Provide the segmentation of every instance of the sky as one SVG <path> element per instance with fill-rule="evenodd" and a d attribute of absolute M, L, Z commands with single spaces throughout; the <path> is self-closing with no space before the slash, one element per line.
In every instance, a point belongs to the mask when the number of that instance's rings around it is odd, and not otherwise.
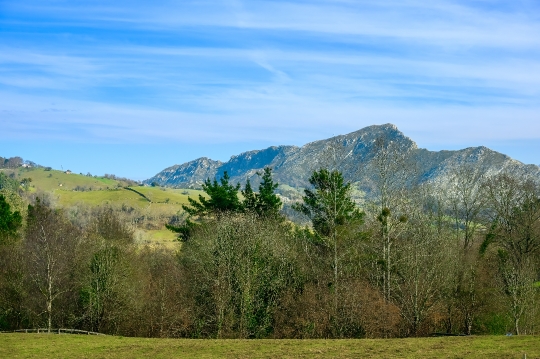
<path fill-rule="evenodd" d="M 225 161 L 240 152 L 276 145 L 302 145 L 309 142 L 355 131 L 370 125 L 392 123 L 420 146 L 431 150 L 456 149 L 484 145 L 526 163 L 540 164 L 540 2 L 536 0 L 492 1 L 340 0 L 198 1 L 0 0 L 0 157 L 18 156 L 54 168 L 101 175 L 107 173 L 139 180 L 147 179 L 167 167 L 202 157 Z"/>

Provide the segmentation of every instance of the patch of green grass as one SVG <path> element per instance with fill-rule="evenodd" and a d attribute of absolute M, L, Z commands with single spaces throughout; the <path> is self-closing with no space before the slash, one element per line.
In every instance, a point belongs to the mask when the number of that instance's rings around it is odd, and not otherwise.
<path fill-rule="evenodd" d="M 181 205 L 188 203 L 188 195 L 181 193 L 186 190 L 161 189 L 157 188 L 139 186 L 130 188 L 145 195 L 151 202 L 150 204 L 146 199 L 135 192 L 122 188 L 103 190 L 84 191 L 84 192 L 70 190 L 66 188 L 56 188 L 52 191 L 58 198 L 58 204 L 65 206 L 73 205 L 79 202 L 94 206 L 105 204 L 124 204 L 138 208 L 147 207 L 150 205 L 154 207 L 167 208 L 166 211 L 174 214 L 181 210 Z M 202 191 L 190 190 L 190 196 L 197 196 Z"/>
<path fill-rule="evenodd" d="M 46 171 L 42 168 L 36 168 L 26 169 L 20 168 L 18 171 L 18 176 L 20 179 L 25 178 L 32 178 L 31 186 L 36 190 L 51 191 L 60 188 L 68 190 L 72 190 L 78 186 L 96 189 L 102 189 L 113 188 L 117 186 L 118 182 L 114 180 L 103 178 L 90 177 L 78 174 L 67 174 L 62 171 L 54 170 Z"/>
<path fill-rule="evenodd" d="M 86 191 L 82 192 L 65 189 L 56 189 L 52 191 L 58 199 L 58 204 L 62 206 L 70 206 L 79 203 L 84 203 L 93 206 L 105 204 L 125 204 L 133 207 L 140 208 L 151 206 L 158 207 L 172 215 L 181 210 L 181 205 L 188 203 L 188 195 L 182 194 L 180 190 L 170 190 L 172 189 L 161 190 L 156 188 L 144 187 L 131 187 L 135 190 L 145 195 L 151 202 L 150 203 L 144 198 L 135 192 L 123 188 L 104 190 Z M 192 190 L 195 195 L 203 192 Z"/>
<path fill-rule="evenodd" d="M 62 171 L 54 170 L 46 171 L 42 168 L 32 168 L 28 169 L 20 168 L 17 174 L 19 179 L 26 178 L 32 178 L 31 191 L 41 191 L 54 193 L 58 200 L 58 204 L 62 206 L 70 206 L 79 202 L 94 206 L 105 204 L 124 204 L 139 208 L 148 205 L 148 201 L 136 193 L 119 188 L 120 182 L 102 177 L 93 177 L 77 174 L 67 174 Z M 203 191 L 188 189 L 175 189 L 155 187 L 137 186 L 131 188 L 143 194 L 154 204 L 159 204 L 175 206 L 168 211 L 176 214 L 181 208 L 181 204 L 188 204 L 188 196 L 198 198 L 199 194 L 205 195 Z M 72 191 L 78 187 L 86 191 Z"/>
<path fill-rule="evenodd" d="M 525 353 L 529 359 L 540 358 L 540 337 L 517 336 L 511 337 L 497 336 L 428 338 L 391 339 L 329 340 L 202 340 L 133 338 L 106 336 L 28 334 L 0 334 L 0 357 L 7 358 L 143 358 L 151 357 L 154 359 L 167 358 L 324 358 L 522 358 Z"/>
<path fill-rule="evenodd" d="M 158 230 L 146 230 L 142 231 L 143 233 L 143 238 L 147 241 L 143 244 L 153 244 L 174 250 L 180 248 L 181 244 L 177 239 L 178 235 L 175 233 L 165 228 Z"/>
<path fill-rule="evenodd" d="M 148 231 L 151 235 L 154 240 L 162 242 L 168 242 L 176 240 L 177 236 L 177 234 L 167 229 L 161 229 L 163 230 L 158 230 Z"/>
<path fill-rule="evenodd" d="M 203 191 L 197 190 L 173 189 L 167 188 L 153 187 L 139 186 L 137 187 L 131 187 L 135 190 L 143 194 L 153 202 L 158 203 L 179 204 L 179 205 L 188 203 L 188 196 L 198 200 L 199 193 L 205 195 Z"/>
<path fill-rule="evenodd" d="M 173 249 L 179 248 L 180 243 L 176 241 L 177 235 L 164 227 L 170 217 L 182 211 L 182 204 L 188 204 L 188 196 L 198 199 L 199 194 L 206 195 L 203 191 L 190 189 L 176 189 L 156 187 L 138 186 L 130 187 L 137 192 L 124 189 L 119 181 L 98 177 L 94 177 L 54 170 L 46 171 L 42 168 L 19 168 L 16 173 L 18 179 L 27 178 L 32 178 L 30 192 L 41 191 L 51 193 L 56 200 L 56 204 L 61 207 L 69 207 L 79 204 L 94 206 L 108 205 L 117 206 L 123 205 L 138 209 L 144 217 L 149 218 L 147 223 L 139 227 L 141 244 L 154 244 Z M 152 202 L 150 202 L 136 192 L 141 193 Z M 75 190 L 76 188 L 85 190 Z"/>
<path fill-rule="evenodd" d="M 108 204 L 125 204 L 137 208 L 141 208 L 149 205 L 149 203 L 142 197 L 134 192 L 123 189 L 88 191 L 82 192 L 70 190 L 58 189 L 53 192 L 58 199 L 58 204 L 65 207 L 71 206 L 80 203 L 84 203 L 93 206 Z"/>

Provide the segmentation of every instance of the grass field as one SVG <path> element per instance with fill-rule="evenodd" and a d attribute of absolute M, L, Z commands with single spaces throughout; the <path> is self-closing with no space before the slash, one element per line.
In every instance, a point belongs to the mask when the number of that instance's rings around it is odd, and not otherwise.
<path fill-rule="evenodd" d="M 41 191 L 53 193 L 61 206 L 69 206 L 78 203 L 82 203 L 94 206 L 106 204 L 124 204 L 140 208 L 149 205 L 148 199 L 153 203 L 168 204 L 176 207 L 176 212 L 180 209 L 182 204 L 188 204 L 188 195 L 198 199 L 198 195 L 203 193 L 203 191 L 140 186 L 132 187 L 132 189 L 146 196 L 147 200 L 133 191 L 126 190 L 120 187 L 118 181 L 99 177 L 90 177 L 78 174 L 67 174 L 61 171 L 54 170 L 48 171 L 41 169 L 19 169 L 18 178 L 32 178 L 31 191 Z M 86 191 L 75 191 L 76 188 L 84 188 Z"/>
<path fill-rule="evenodd" d="M 107 190 L 89 191 L 81 192 L 69 190 L 57 189 L 52 192 L 57 199 L 58 204 L 64 207 L 68 207 L 79 203 L 83 203 L 91 206 L 95 206 L 107 204 L 123 204 L 138 208 L 142 208 L 148 206 L 148 201 L 136 193 L 120 188 L 121 189 Z"/>
<path fill-rule="evenodd" d="M 522 336 L 507 337 L 501 336 L 422 338 L 375 340 L 364 339 L 358 340 L 217 340 L 151 339 L 104 336 L 28 334 L 0 334 L 0 358 L 151 358 L 155 359 L 162 358 L 511 358 L 522 359 L 525 353 L 528 359 L 540 358 L 540 337 Z"/>
<path fill-rule="evenodd" d="M 150 230 L 140 231 L 141 235 L 140 236 L 141 244 L 149 244 L 162 246 L 171 250 L 175 250 L 180 248 L 181 244 L 177 239 L 178 235 L 164 228 L 159 230 Z"/>
<path fill-rule="evenodd" d="M 59 188 L 70 190 L 74 189 L 76 186 L 92 188 L 96 190 L 103 189 L 112 188 L 116 186 L 118 182 L 114 180 L 103 178 L 93 177 L 77 174 L 67 174 L 62 171 L 55 170 L 47 171 L 41 168 L 24 169 L 20 168 L 18 171 L 18 178 L 32 178 L 32 186 L 43 191 L 52 191 Z"/>
<path fill-rule="evenodd" d="M 198 200 L 199 193 L 205 195 L 204 191 L 197 190 L 193 190 L 162 188 L 138 186 L 140 187 L 133 187 L 133 189 L 145 195 L 148 199 L 154 203 L 162 203 L 177 204 L 179 205 L 188 203 L 188 196 Z"/>
<path fill-rule="evenodd" d="M 94 177 L 54 170 L 47 171 L 42 168 L 19 168 L 16 172 L 16 177 L 19 181 L 24 178 L 32 178 L 30 192 L 47 192 L 51 194 L 55 204 L 61 207 L 69 207 L 79 204 L 91 206 L 111 205 L 132 207 L 138 209 L 141 215 L 153 222 L 150 226 L 143 226 L 138 229 L 140 243 L 149 243 L 161 245 L 173 249 L 178 248 L 179 242 L 175 240 L 177 235 L 165 229 L 164 225 L 170 217 L 182 211 L 182 205 L 188 203 L 188 196 L 198 198 L 199 194 L 206 195 L 201 191 L 190 189 L 177 189 L 140 186 L 131 187 L 134 191 L 123 188 L 124 184 L 116 180 L 99 177 Z M 14 170 L 8 170 L 8 174 Z"/>

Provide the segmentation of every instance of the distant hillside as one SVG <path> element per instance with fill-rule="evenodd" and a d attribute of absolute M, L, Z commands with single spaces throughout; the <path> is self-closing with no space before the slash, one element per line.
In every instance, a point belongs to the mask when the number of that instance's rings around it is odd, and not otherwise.
<path fill-rule="evenodd" d="M 399 131 L 397 127 L 391 124 L 370 126 L 351 133 L 309 143 L 301 147 L 291 146 L 274 146 L 261 150 L 248 151 L 232 157 L 224 163 L 206 158 L 200 158 L 183 164 L 170 167 L 143 182 L 150 184 L 155 182 L 163 186 L 187 188 L 199 188 L 205 179 L 219 177 L 226 170 L 234 182 L 244 182 L 248 179 L 257 184 L 258 179 L 256 172 L 267 166 L 273 167 L 275 180 L 281 184 L 279 191 L 283 194 L 288 191 L 291 196 L 309 185 L 307 181 L 312 171 L 322 167 L 332 167 L 332 163 L 336 163 L 347 179 L 358 184 L 360 189 L 369 194 L 374 176 L 372 162 L 375 151 L 375 143 L 378 138 L 383 138 L 394 143 L 400 150 L 411 154 L 414 158 L 422 181 L 444 182 L 450 169 L 462 163 L 469 163 L 491 173 L 507 170 L 540 178 L 540 167 L 533 165 L 525 165 L 505 155 L 481 146 L 455 151 L 432 151 L 418 148 L 415 142 Z"/>
<path fill-rule="evenodd" d="M 182 211 L 182 205 L 188 203 L 187 196 L 198 197 L 202 192 L 195 190 L 186 190 L 136 185 L 127 187 L 132 181 L 122 181 L 111 175 L 101 177 L 71 173 L 67 171 L 54 170 L 47 167 L 24 167 L 20 164 L 16 167 L 0 168 L 0 179 L 5 175 L 15 184 L 22 195 L 29 199 L 36 194 L 45 195 L 55 206 L 69 210 L 79 206 L 78 211 L 105 205 L 117 208 L 126 216 L 126 220 L 133 224 L 136 229 L 137 240 L 142 243 L 150 242 L 172 248 L 177 248 L 176 234 L 165 229 L 163 226 Z M 0 180 L 0 190 L 3 186 Z"/>

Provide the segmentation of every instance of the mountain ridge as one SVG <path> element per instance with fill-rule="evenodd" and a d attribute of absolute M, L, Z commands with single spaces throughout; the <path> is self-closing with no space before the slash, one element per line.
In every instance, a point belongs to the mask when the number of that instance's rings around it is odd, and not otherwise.
<path fill-rule="evenodd" d="M 216 161 L 203 157 L 182 164 L 169 167 L 143 182 L 147 184 L 156 183 L 163 186 L 190 188 L 199 188 L 207 178 L 219 178 L 226 170 L 234 183 L 243 183 L 248 179 L 254 183 L 259 183 L 257 173 L 267 166 L 272 167 L 275 180 L 283 186 L 299 189 L 309 186 L 308 179 L 313 171 L 322 167 L 337 167 L 349 181 L 359 183 L 359 187 L 366 192 L 370 192 L 374 174 L 370 165 L 375 153 L 376 142 L 380 137 L 392 143 L 402 152 L 413 154 L 423 181 L 444 182 L 450 170 L 460 164 L 467 163 L 477 166 L 490 175 L 506 170 L 540 179 L 540 167 L 533 165 L 526 165 L 503 154 L 492 150 L 484 146 L 470 147 L 459 150 L 451 150 L 431 151 L 418 147 L 414 141 L 405 135 L 393 123 L 369 126 L 347 134 L 310 142 L 302 146 L 271 146 L 265 149 L 248 151 L 232 156 L 228 162 Z M 333 161 L 334 166 L 328 164 Z"/>

